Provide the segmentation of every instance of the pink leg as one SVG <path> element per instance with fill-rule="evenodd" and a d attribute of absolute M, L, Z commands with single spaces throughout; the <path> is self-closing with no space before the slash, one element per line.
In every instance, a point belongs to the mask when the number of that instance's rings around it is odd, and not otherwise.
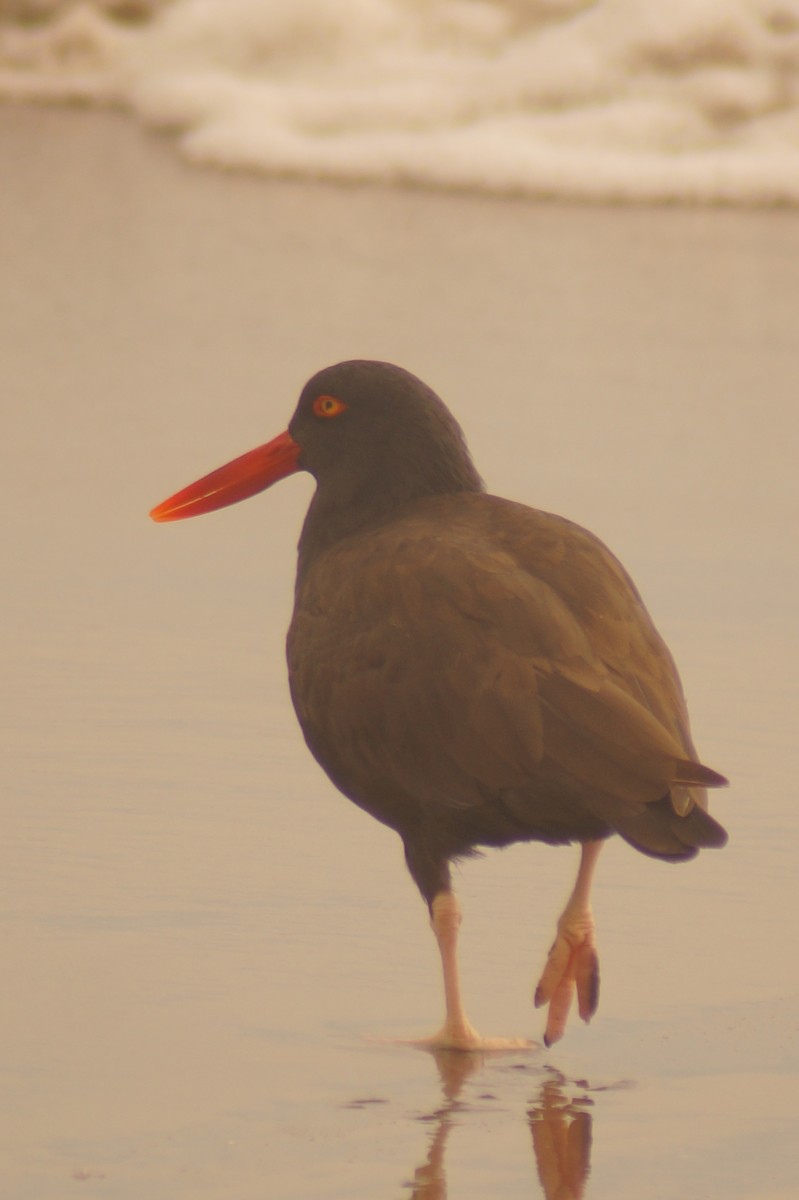
<path fill-rule="evenodd" d="M 590 903 L 590 892 L 593 875 L 602 841 L 591 841 L 582 845 L 580 865 L 574 889 L 558 922 L 556 938 L 535 993 L 535 1007 L 550 1004 L 544 1041 L 548 1047 L 563 1036 L 574 994 L 576 989 L 580 1017 L 587 1023 L 597 1010 L 599 989 L 599 973 L 595 939 L 595 925 Z"/>
<path fill-rule="evenodd" d="M 457 940 L 462 917 L 460 906 L 454 893 L 446 891 L 439 893 L 434 897 L 431 908 L 431 924 L 436 937 L 442 962 L 446 1015 L 443 1027 L 435 1037 L 444 1045 L 470 1048 L 478 1043 L 481 1039 L 466 1017 L 462 1002 L 457 954 Z"/>
<path fill-rule="evenodd" d="M 442 963 L 446 1012 L 445 1021 L 438 1033 L 417 1043 L 440 1049 L 471 1050 L 501 1050 L 527 1048 L 531 1045 L 526 1039 L 482 1038 L 467 1019 L 463 1006 L 457 958 L 457 940 L 461 919 L 461 910 L 456 896 L 450 891 L 441 891 L 434 897 L 431 908 L 431 924 L 438 943 Z"/>

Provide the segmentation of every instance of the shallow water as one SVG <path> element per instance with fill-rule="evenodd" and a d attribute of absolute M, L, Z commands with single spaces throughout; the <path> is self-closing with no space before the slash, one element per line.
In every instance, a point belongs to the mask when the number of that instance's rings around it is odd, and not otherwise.
<path fill-rule="evenodd" d="M 116 117 L 4 109 L 0 121 L 6 171 L 2 195 L 5 577 L 2 929 L 0 1179 L 12 1199 L 221 1197 L 554 1197 L 790 1197 L 796 1193 L 797 1042 L 795 725 L 796 659 L 795 307 L 799 221 L 785 214 L 594 211 L 276 183 L 190 173 Z M 613 843 L 604 851 L 595 894 L 604 987 L 598 1016 L 550 1051 L 466 1061 L 394 1045 L 389 1039 L 429 1032 L 441 1017 L 436 953 L 395 837 L 341 800 L 308 757 L 289 709 L 282 644 L 291 601 L 294 542 L 311 487 L 301 478 L 218 516 L 158 529 L 146 510 L 181 484 L 283 428 L 303 380 L 321 364 L 356 355 L 395 359 L 428 379 L 455 409 L 490 488 L 588 523 L 616 550 L 636 578 L 681 666 L 702 758 L 734 780 L 713 808 L 731 832 L 729 848 L 684 867 L 664 867 Z M 487 1033 L 542 1034 L 529 998 L 575 865 L 575 851 L 529 846 L 492 854 L 461 867 L 464 985 L 473 1021 Z"/>
<path fill-rule="evenodd" d="M 592 201 L 791 205 L 799 203 L 799 158 L 795 128 L 799 111 L 799 11 L 794 0 L 595 0 L 436 0 L 167 0 L 14 0 L 0 6 L 0 98 L 114 105 L 172 136 L 186 161 L 304 178 L 397 183 L 481 193 Z"/>

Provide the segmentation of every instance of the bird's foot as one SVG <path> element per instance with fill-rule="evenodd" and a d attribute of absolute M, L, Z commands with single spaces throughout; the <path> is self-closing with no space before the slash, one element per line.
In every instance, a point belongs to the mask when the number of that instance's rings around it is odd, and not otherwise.
<path fill-rule="evenodd" d="M 536 1048 L 536 1043 L 524 1038 L 483 1037 L 467 1022 L 445 1022 L 441 1029 L 436 1033 L 427 1037 L 407 1040 L 406 1044 L 430 1050 L 450 1050 L 464 1052 L 496 1052 L 531 1049 Z"/>
<path fill-rule="evenodd" d="M 572 909 L 568 907 L 558 922 L 556 939 L 549 953 L 548 959 L 534 995 L 534 1006 L 549 1005 L 544 1044 L 549 1047 L 563 1036 L 575 991 L 577 995 L 579 1016 L 587 1023 L 597 1010 L 599 994 L 599 969 L 595 938 L 595 925 L 590 909 L 583 907 Z"/>
<path fill-rule="evenodd" d="M 537 1049 L 537 1044 L 529 1039 L 501 1037 L 484 1037 L 476 1033 L 469 1037 L 452 1037 L 441 1032 L 428 1037 L 409 1040 L 408 1044 L 430 1050 L 441 1050 L 468 1053 L 497 1053 Z"/>

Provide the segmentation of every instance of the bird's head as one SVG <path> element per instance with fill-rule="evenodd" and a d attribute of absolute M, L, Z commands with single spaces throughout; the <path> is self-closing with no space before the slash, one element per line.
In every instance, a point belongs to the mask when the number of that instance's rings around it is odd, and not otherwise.
<path fill-rule="evenodd" d="M 252 496 L 298 470 L 306 470 L 317 479 L 319 498 L 327 509 L 385 509 L 420 496 L 482 490 L 482 484 L 472 463 L 459 426 L 438 396 L 413 374 L 388 363 L 354 359 L 319 371 L 305 386 L 286 433 L 236 459 L 185 488 L 154 508 L 150 515 L 157 521 L 172 521 L 212 511 Z"/>

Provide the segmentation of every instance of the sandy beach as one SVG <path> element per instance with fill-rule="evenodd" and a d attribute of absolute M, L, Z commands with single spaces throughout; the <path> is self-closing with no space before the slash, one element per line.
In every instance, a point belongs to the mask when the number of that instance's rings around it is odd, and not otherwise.
<path fill-rule="evenodd" d="M 572 206 L 259 178 L 187 167 L 169 144 L 114 113 L 0 107 L 0 223 L 4 545 L 3 787 L 0 1196 L 4 1199 L 321 1200 L 530 1198 L 787 1200 L 796 1194 L 799 984 L 796 911 L 797 508 L 796 413 L 799 216 L 794 212 Z M 436 949 L 395 837 L 342 800 L 309 757 L 291 713 L 282 648 L 292 600 L 294 548 L 312 484 L 301 476 L 251 503 L 194 523 L 156 528 L 146 512 L 180 485 L 283 430 L 308 375 L 349 356 L 395 360 L 426 379 L 457 413 L 489 489 L 585 523 L 613 548 L 633 575 L 681 668 L 701 758 L 733 781 L 713 802 L 731 844 L 686 866 L 666 867 L 614 842 L 605 851 L 595 896 L 603 986 L 599 1015 L 551 1050 L 479 1060 L 423 1053 L 391 1041 L 431 1032 L 441 1016 Z M 481 1030 L 540 1039 L 543 1026 L 529 999 L 575 866 L 576 851 L 528 845 L 459 867 L 465 990 Z"/>

